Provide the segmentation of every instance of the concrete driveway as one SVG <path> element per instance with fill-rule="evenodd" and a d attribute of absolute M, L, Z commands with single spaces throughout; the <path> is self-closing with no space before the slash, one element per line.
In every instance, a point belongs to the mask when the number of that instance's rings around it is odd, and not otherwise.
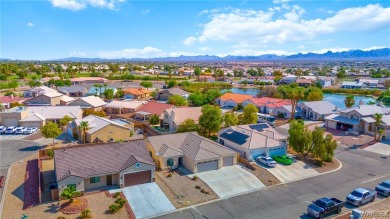
<path fill-rule="evenodd" d="M 156 183 L 147 183 L 145 184 L 137 185 L 109 191 L 110 193 L 114 193 L 122 190 L 122 191 L 129 203 L 137 219 L 156 216 L 163 213 L 175 210 L 175 208 L 159 187 Z"/>
<path fill-rule="evenodd" d="M 300 161 L 296 161 L 296 162 L 290 165 L 283 165 L 278 163 L 274 168 L 265 168 L 282 182 L 284 183 L 293 181 L 314 176 L 319 175 L 319 173 L 303 162 Z"/>
<path fill-rule="evenodd" d="M 218 170 L 214 170 L 195 174 L 192 174 L 197 176 L 210 186 L 213 191 L 221 198 L 225 198 L 227 197 L 236 195 L 265 187 L 265 185 L 257 178 L 255 176 L 238 165 L 233 165 L 235 166 L 224 167 Z M 193 175 L 188 175 L 191 177 Z"/>
<path fill-rule="evenodd" d="M 383 141 L 374 144 L 366 148 L 364 148 L 364 150 L 379 154 L 385 156 L 390 156 L 390 142 L 388 141 Z"/>

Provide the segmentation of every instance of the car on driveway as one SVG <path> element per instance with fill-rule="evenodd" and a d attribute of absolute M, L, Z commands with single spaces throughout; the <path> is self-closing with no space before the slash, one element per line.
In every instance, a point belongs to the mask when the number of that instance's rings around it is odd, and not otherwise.
<path fill-rule="evenodd" d="M 387 181 L 382 182 L 378 185 L 377 185 L 375 189 L 377 193 L 382 195 L 386 197 L 389 197 L 390 195 L 390 180 L 385 180 Z"/>
<path fill-rule="evenodd" d="M 269 167 L 274 167 L 276 166 L 276 162 L 270 157 L 262 156 L 260 156 L 256 158 L 256 161 Z"/>
<path fill-rule="evenodd" d="M 24 134 L 31 134 L 37 131 L 37 128 L 33 127 L 34 128 L 26 128 L 26 131 L 25 129 Z"/>
<path fill-rule="evenodd" d="M 359 188 L 354 190 L 346 197 L 346 201 L 351 204 L 359 207 L 370 202 L 374 202 L 377 195 L 377 192 L 374 190 L 367 188 Z"/>
<path fill-rule="evenodd" d="M 307 210 L 309 215 L 310 215 L 316 218 L 322 219 L 325 215 L 329 213 L 334 212 L 340 213 L 345 205 L 345 202 L 342 201 L 335 198 L 330 198 L 325 197 L 318 199 L 315 201 L 310 205 L 309 205 Z"/>
<path fill-rule="evenodd" d="M 24 134 L 24 131 L 27 129 L 24 127 L 18 127 L 17 129 L 16 127 L 15 134 Z"/>
<path fill-rule="evenodd" d="M 0 126 L 0 134 L 3 134 L 5 132 L 6 128 L 5 126 Z"/>
<path fill-rule="evenodd" d="M 291 158 L 287 156 L 273 156 L 275 157 L 271 157 L 277 162 L 285 165 L 289 165 L 292 164 L 294 160 Z"/>
<path fill-rule="evenodd" d="M 7 127 L 6 131 L 5 129 L 5 134 L 14 134 L 16 130 L 16 127 L 14 126 L 9 126 L 11 127 Z"/>

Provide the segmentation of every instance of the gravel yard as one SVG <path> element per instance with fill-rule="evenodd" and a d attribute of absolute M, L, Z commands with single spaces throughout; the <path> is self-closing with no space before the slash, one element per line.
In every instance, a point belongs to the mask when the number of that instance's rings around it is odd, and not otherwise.
<path fill-rule="evenodd" d="M 219 198 L 218 197 L 209 186 L 200 179 L 193 180 L 187 176 L 183 175 L 180 175 L 176 172 L 172 172 L 172 177 L 166 177 L 168 174 L 168 172 L 156 172 L 156 182 L 164 193 L 176 208 L 180 208 L 205 202 L 212 200 Z M 209 192 L 209 194 L 200 193 L 202 188 Z M 200 189 L 196 189 L 195 186 L 200 186 Z"/>
<path fill-rule="evenodd" d="M 261 167 L 255 164 L 253 164 L 254 170 L 252 170 L 247 168 L 245 169 L 254 175 L 266 186 L 270 186 L 275 185 L 281 183 L 279 179 L 277 178 L 272 174 L 268 171 Z"/>
<path fill-rule="evenodd" d="M 21 218 L 25 214 L 31 219 L 52 218 L 56 218 L 59 216 L 65 216 L 69 219 L 74 218 L 78 218 L 79 215 L 65 215 L 60 212 L 58 206 L 67 201 L 54 202 L 43 204 L 23 210 L 24 184 L 24 179 L 26 172 L 27 161 L 37 159 L 38 157 L 37 153 L 24 159 L 19 163 L 15 163 L 11 168 L 10 178 L 8 182 L 6 190 L 4 189 L 5 197 L 2 215 L 2 218 Z M 106 212 L 109 206 L 114 203 L 115 199 L 111 197 L 107 197 L 104 192 L 97 193 L 84 196 L 84 198 L 88 200 L 89 205 L 88 206 L 91 210 L 94 218 L 121 218 L 119 219 L 129 218 L 128 214 L 125 208 L 121 209 L 118 213 L 112 215 Z"/>

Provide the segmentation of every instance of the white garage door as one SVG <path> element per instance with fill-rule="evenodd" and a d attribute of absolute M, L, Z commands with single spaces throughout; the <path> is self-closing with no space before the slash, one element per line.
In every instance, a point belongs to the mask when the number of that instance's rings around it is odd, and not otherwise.
<path fill-rule="evenodd" d="M 327 122 L 327 127 L 329 128 L 336 129 L 337 126 L 337 122 L 329 120 Z"/>
<path fill-rule="evenodd" d="M 19 126 L 19 120 L 15 118 L 7 118 L 2 121 L 3 126 L 7 126 L 5 127 L 12 126 Z"/>
<path fill-rule="evenodd" d="M 269 149 L 269 156 L 282 156 L 286 155 L 286 151 L 284 147 L 275 147 L 277 148 L 273 148 Z"/>
<path fill-rule="evenodd" d="M 218 160 L 213 160 L 215 161 L 211 161 L 199 163 L 197 165 L 197 172 L 203 172 L 213 170 L 217 170 L 218 168 Z"/>
<path fill-rule="evenodd" d="M 223 160 L 223 166 L 232 166 L 233 164 L 233 156 L 228 156 L 230 157 L 224 157 Z"/>

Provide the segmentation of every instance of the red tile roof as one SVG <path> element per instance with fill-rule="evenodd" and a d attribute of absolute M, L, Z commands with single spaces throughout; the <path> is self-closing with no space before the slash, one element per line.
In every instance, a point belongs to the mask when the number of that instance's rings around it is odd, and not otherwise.
<path fill-rule="evenodd" d="M 255 104 L 255 105 L 259 107 L 262 106 L 266 106 L 270 108 L 275 108 L 286 105 L 291 105 L 291 101 L 286 99 L 281 99 L 266 97 L 258 98 L 254 97 L 249 100 Z"/>
<path fill-rule="evenodd" d="M 231 100 L 235 102 L 236 103 L 241 103 L 246 100 L 250 99 L 254 96 L 242 94 L 228 93 L 226 93 L 224 94 L 220 97 L 221 100 L 226 101 Z"/>
<path fill-rule="evenodd" d="M 169 104 L 161 103 L 153 101 L 150 101 L 139 108 L 136 112 L 142 112 L 140 111 L 146 112 L 150 112 L 148 113 L 154 114 L 161 115 L 165 110 L 173 107 L 173 105 Z"/>
<path fill-rule="evenodd" d="M 25 99 L 26 98 L 15 97 L 11 98 L 10 96 L 4 96 L 0 97 L 0 102 L 3 103 L 11 103 L 15 102 L 24 101 Z"/>

